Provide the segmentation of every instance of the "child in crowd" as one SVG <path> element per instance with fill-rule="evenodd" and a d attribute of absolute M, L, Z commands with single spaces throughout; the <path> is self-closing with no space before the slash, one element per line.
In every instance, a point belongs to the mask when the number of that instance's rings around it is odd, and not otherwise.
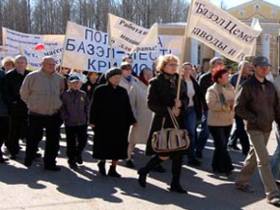
<path fill-rule="evenodd" d="M 71 169 L 77 169 L 77 164 L 83 164 L 82 156 L 82 152 L 86 145 L 87 141 L 87 136 L 88 114 L 88 104 L 89 104 L 87 96 L 84 91 L 80 90 L 82 83 L 81 79 L 77 75 L 71 74 L 68 79 L 68 90 L 65 91 L 62 96 L 62 100 L 63 104 L 61 114 L 63 120 L 65 124 L 66 137 L 67 141 L 67 149 L 68 163 Z"/>

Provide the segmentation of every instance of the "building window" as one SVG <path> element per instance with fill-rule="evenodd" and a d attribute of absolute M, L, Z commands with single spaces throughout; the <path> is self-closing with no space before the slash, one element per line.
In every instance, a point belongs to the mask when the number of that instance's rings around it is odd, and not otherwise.
<path fill-rule="evenodd" d="M 256 10 L 258 11 L 260 7 L 258 4 L 256 5 L 255 6 Z"/>

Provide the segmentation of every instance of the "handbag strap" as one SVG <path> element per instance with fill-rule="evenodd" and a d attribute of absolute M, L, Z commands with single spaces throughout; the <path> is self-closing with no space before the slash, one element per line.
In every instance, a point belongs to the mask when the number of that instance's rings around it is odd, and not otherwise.
<path fill-rule="evenodd" d="M 168 106 L 168 111 L 173 124 L 176 129 L 179 129 L 180 127 L 178 122 L 174 114 L 170 108 Z"/>
<path fill-rule="evenodd" d="M 164 126 L 166 119 L 167 118 L 163 117 L 162 122 L 161 130 L 165 129 L 164 128 Z"/>

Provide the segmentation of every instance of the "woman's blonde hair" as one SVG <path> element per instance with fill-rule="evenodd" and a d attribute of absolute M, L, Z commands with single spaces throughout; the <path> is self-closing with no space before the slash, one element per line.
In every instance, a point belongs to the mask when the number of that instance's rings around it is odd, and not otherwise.
<path fill-rule="evenodd" d="M 172 61 L 177 62 L 175 63 L 179 64 L 179 58 L 176 56 L 172 54 L 168 54 L 166 55 L 162 55 L 158 57 L 156 64 L 156 70 L 159 72 L 163 72 L 163 70 L 167 63 L 171 62 Z"/>
<path fill-rule="evenodd" d="M 7 63 L 10 62 L 14 65 L 13 66 L 15 65 L 15 60 L 11 57 L 8 56 L 4 58 L 3 59 L 1 63 L 2 67 L 3 66 Z"/>

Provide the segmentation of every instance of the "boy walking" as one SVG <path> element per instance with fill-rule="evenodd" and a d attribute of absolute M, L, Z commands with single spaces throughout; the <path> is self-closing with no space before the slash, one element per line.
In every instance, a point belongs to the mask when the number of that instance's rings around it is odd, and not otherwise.
<path fill-rule="evenodd" d="M 62 100 L 63 104 L 61 114 L 63 120 L 65 124 L 66 137 L 67 141 L 67 151 L 68 161 L 69 167 L 73 169 L 77 169 L 77 164 L 83 164 L 82 156 L 82 152 L 86 145 L 87 141 L 87 136 L 88 114 L 88 101 L 86 93 L 80 89 L 82 84 L 79 77 L 75 75 L 70 75 L 68 79 L 68 90 L 65 91 L 62 96 Z"/>

